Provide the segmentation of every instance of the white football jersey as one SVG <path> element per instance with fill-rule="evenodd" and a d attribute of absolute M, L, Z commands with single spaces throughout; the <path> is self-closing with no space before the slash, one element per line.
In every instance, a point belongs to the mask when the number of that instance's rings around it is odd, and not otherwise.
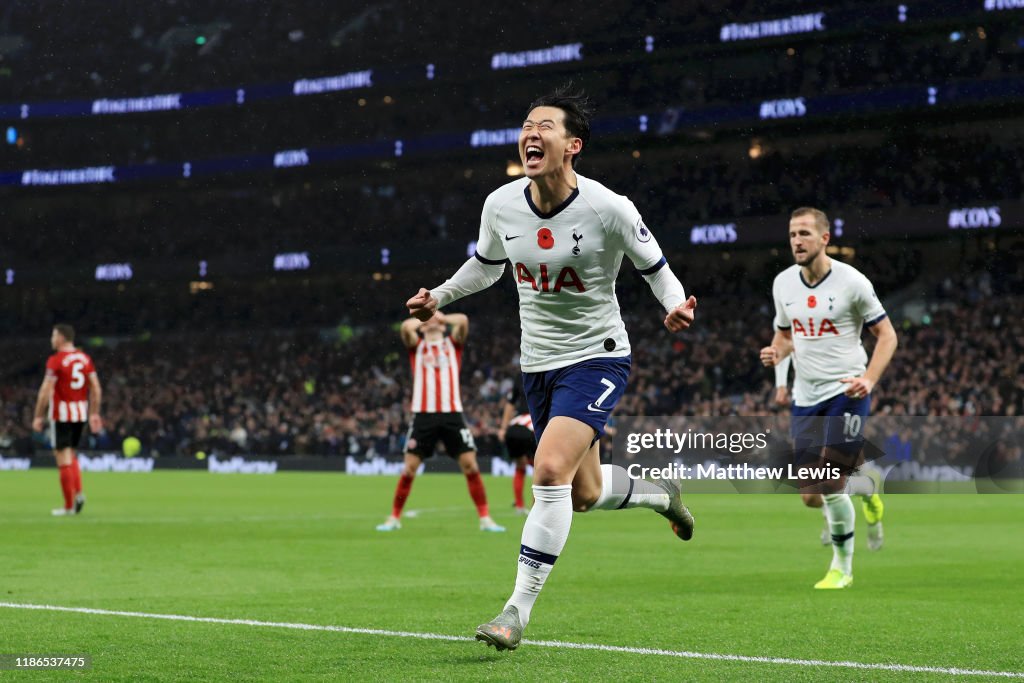
<path fill-rule="evenodd" d="M 531 200 L 528 177 L 514 181 L 491 192 L 484 204 L 476 255 L 487 264 L 509 260 L 519 294 L 522 331 L 521 362 L 523 372 L 537 372 L 560 368 L 594 357 L 623 357 L 630 354 L 630 346 L 615 294 L 615 282 L 624 253 L 643 274 L 650 275 L 666 264 L 661 249 L 630 200 L 577 173 L 578 187 L 563 203 L 548 214 L 540 212 Z"/>
<path fill-rule="evenodd" d="M 796 405 L 804 407 L 812 406 L 844 392 L 847 387 L 838 380 L 862 375 L 866 369 L 868 357 L 861 341 L 862 326 L 876 324 L 887 316 L 869 280 L 860 272 L 847 264 L 832 259 L 830 271 L 814 286 L 807 285 L 802 276 L 800 266 L 794 264 L 776 277 L 773 286 L 776 328 L 791 330 L 794 346 L 795 377 L 793 395 Z"/>

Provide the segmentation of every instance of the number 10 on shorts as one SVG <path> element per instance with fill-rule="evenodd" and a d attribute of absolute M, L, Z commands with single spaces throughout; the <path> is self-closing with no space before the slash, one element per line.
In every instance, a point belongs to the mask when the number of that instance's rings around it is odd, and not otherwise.
<path fill-rule="evenodd" d="M 844 412 L 843 416 L 844 420 L 844 436 L 848 442 L 849 441 L 856 439 L 859 435 L 862 423 L 862 419 L 860 415 L 848 412 Z"/>

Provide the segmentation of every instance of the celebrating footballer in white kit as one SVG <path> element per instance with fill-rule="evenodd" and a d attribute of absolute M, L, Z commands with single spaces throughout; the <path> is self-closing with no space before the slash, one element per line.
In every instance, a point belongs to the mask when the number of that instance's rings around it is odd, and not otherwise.
<path fill-rule="evenodd" d="M 497 618 L 476 628 L 476 638 L 500 649 L 515 649 L 530 618 L 532 608 L 567 539 L 574 510 L 652 508 L 669 520 L 674 533 L 684 541 L 692 536 L 693 518 L 681 502 L 678 482 L 633 480 L 622 467 L 600 464 L 598 444 L 610 414 L 623 394 L 630 370 L 630 346 L 613 288 L 624 255 L 630 257 L 667 313 L 664 324 L 673 333 L 687 328 L 693 320 L 696 300 L 687 296 L 632 202 L 574 171 L 575 164 L 590 135 L 586 97 L 562 91 L 537 100 L 530 108 L 520 135 L 519 151 L 527 177 L 499 188 L 485 200 L 475 257 L 469 259 L 450 280 L 430 291 L 423 289 L 406 304 L 412 314 L 424 320 L 438 307 L 490 286 L 500 278 L 509 261 L 519 294 L 522 329 L 521 356 L 524 389 L 538 443 L 534 463 L 534 504 L 524 524 L 514 592 Z"/>
<path fill-rule="evenodd" d="M 896 333 L 869 280 L 852 266 L 830 259 L 825 251 L 830 238 L 828 217 L 818 209 L 803 207 L 792 212 L 789 230 L 790 244 L 796 263 L 778 275 L 773 284 L 775 334 L 771 346 L 761 349 L 760 357 L 765 366 L 774 366 L 792 354 L 795 371 L 791 426 L 795 457 L 802 465 L 823 460 L 856 464 L 863 448 L 863 428 L 870 411 L 870 393 L 888 365 L 897 346 Z M 851 585 L 855 510 L 847 492 L 847 475 L 837 481 L 813 482 L 802 489 L 803 502 L 810 507 L 824 507 L 833 546 L 833 560 L 827 575 L 814 586 L 819 589 L 842 589 Z M 849 491 L 863 495 L 865 516 L 869 524 L 869 548 L 881 548 L 883 505 L 872 482 L 864 476 L 850 479 Z M 878 338 L 870 363 L 860 338 L 865 325 Z"/>

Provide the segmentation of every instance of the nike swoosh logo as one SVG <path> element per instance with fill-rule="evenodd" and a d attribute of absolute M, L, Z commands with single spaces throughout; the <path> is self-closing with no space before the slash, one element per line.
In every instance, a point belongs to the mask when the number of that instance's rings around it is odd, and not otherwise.
<path fill-rule="evenodd" d="M 540 558 L 541 554 L 543 554 L 538 551 L 531 551 L 526 549 L 522 549 L 521 554 L 527 557 L 532 559 L 536 559 Z"/>
<path fill-rule="evenodd" d="M 594 407 L 593 404 L 588 404 L 587 408 L 589 411 L 596 412 L 600 412 L 605 413 L 609 411 L 603 409 L 597 408 Z"/>
<path fill-rule="evenodd" d="M 796 302 L 793 301 L 789 301 L 791 302 L 785 302 L 784 306 L 789 306 Z"/>
<path fill-rule="evenodd" d="M 511 237 L 507 235 L 504 236 L 505 241 L 510 241 L 518 238 L 522 236 L 522 235 L 513 236 Z"/>

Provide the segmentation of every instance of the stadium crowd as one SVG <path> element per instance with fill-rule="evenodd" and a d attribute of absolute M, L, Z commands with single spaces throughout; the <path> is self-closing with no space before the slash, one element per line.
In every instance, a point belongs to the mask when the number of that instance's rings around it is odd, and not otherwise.
<path fill-rule="evenodd" d="M 378 81 L 373 90 L 161 114 L 15 121 L 20 142 L 0 147 L 3 170 L 202 159 L 514 125 L 538 87 L 562 83 L 578 64 L 491 73 L 489 54 L 583 40 L 590 61 L 578 80 L 599 107 L 598 116 L 666 111 L 648 135 L 596 135 L 579 171 L 630 197 L 665 244 L 684 242 L 691 225 L 754 216 L 780 216 L 799 204 L 844 209 L 971 205 L 1024 197 L 1024 136 L 1015 113 L 999 108 L 943 113 L 797 121 L 750 130 L 676 130 L 666 123 L 673 108 L 850 92 L 875 87 L 1014 78 L 1024 72 L 1020 16 L 1011 14 L 956 30 L 940 15 L 878 32 L 858 20 L 830 34 L 725 44 L 717 39 L 720 25 L 817 10 L 806 0 L 750 0 L 639 5 L 624 1 L 550 22 L 550 7 L 495 4 L 454 17 L 452 5 L 423 9 L 407 0 L 333 5 L 301 0 L 256 13 L 243 1 L 104 2 L 102 10 L 50 0 L 15 0 L 0 13 L 0 88 L 4 103 L 131 96 L 263 83 L 374 67 L 398 77 Z M 90 445 L 117 449 L 129 435 L 139 438 L 146 453 L 313 453 L 331 456 L 399 452 L 407 425 L 408 365 L 396 332 L 379 320 L 400 321 L 411 273 L 370 259 L 356 268 L 325 259 L 338 273 L 230 275 L 215 258 L 263 260 L 279 251 L 328 250 L 356 257 L 394 245 L 443 247 L 456 263 L 477 233 L 482 200 L 508 177 L 513 147 L 468 149 L 462 141 L 450 156 L 405 158 L 269 174 L 82 189 L 5 189 L 3 267 L 17 276 L 0 304 L 5 365 L 0 386 L 0 447 L 27 453 L 44 445 L 27 430 L 45 348 L 24 339 L 58 320 L 78 323 L 107 388 L 106 431 Z M 686 335 L 670 339 L 640 277 L 624 274 L 618 287 L 634 346 L 633 386 L 620 406 L 621 414 L 748 415 L 770 410 L 771 381 L 756 359 L 770 333 L 769 282 L 789 260 L 781 241 L 775 256 L 754 264 L 716 249 L 670 259 L 683 282 L 701 298 L 698 325 Z M 903 332 L 901 347 L 875 398 L 875 412 L 898 414 L 1021 414 L 1022 388 L 1020 266 L 975 264 L 922 294 L 928 318 L 894 312 Z M 458 307 L 470 315 L 472 328 L 463 374 L 468 416 L 484 452 L 493 452 L 502 395 L 517 379 L 517 319 L 492 315 L 490 303 L 515 296 L 507 279 L 495 291 Z M 919 281 L 923 264 L 914 247 L 896 244 L 858 251 L 857 260 L 883 295 Z M 81 285 L 95 264 L 148 261 L 185 270 L 166 280 Z M 852 0 L 829 5 L 842 18 L 877 11 L 880 5 Z M 196 294 L 182 286 L 193 277 L 217 286 Z M 421 79 L 426 55 L 445 77 Z M 20 268 L 47 271 L 25 286 Z M 89 344 L 92 332 L 114 337 L 102 346 Z M 637 39 L 653 36 L 650 54 Z M 455 23 L 461 40 L 447 40 Z"/>
<path fill-rule="evenodd" d="M 421 166 L 374 176 L 272 184 L 265 181 L 230 188 L 156 189 L 119 194 L 13 197 L 6 209 L 11 220 L 33 229 L 11 231 L 5 241 L 5 263 L 46 263 L 54 267 L 74 267 L 83 253 L 93 254 L 97 263 L 142 259 L 207 259 L 227 253 L 238 259 L 252 253 L 267 259 L 267 252 L 373 245 L 424 244 L 447 240 L 464 245 L 477 234 L 480 205 L 490 190 L 507 181 L 503 158 L 516 154 L 510 146 L 499 162 L 446 163 L 425 173 Z M 861 133 L 868 138 L 824 138 L 815 143 L 782 139 L 760 142 L 761 155 L 752 159 L 745 145 L 687 146 L 644 150 L 637 159 L 625 153 L 597 150 L 583 157 L 579 172 L 625 192 L 658 230 L 686 232 L 700 222 L 725 222 L 748 216 L 783 215 L 788 208 L 804 205 L 862 209 L 989 202 L 1024 197 L 1024 132 L 993 136 L 990 124 L 928 132 L 901 130 L 886 134 Z M 76 250 L 51 249 L 57 231 L 74 231 Z"/>
<path fill-rule="evenodd" d="M 265 82 L 321 74 L 327 64 L 341 71 L 370 67 L 465 63 L 486 69 L 494 48 L 515 51 L 583 40 L 597 57 L 610 46 L 637 50 L 646 35 L 656 36 L 658 47 L 752 51 L 743 43 L 720 44 L 719 31 L 723 24 L 761 20 L 819 11 L 821 5 L 797 0 L 702 2 L 647 7 L 624 1 L 604 3 L 601 12 L 573 12 L 572 21 L 552 21 L 545 8 L 515 5 L 468 9 L 439 3 L 428 12 L 409 0 L 331 5 L 305 0 L 255 13 L 241 0 L 210 2 L 179 0 L 142 6 L 128 2 L 107 2 L 101 11 L 48 0 L 13 2 L 5 10 L 2 27 L 6 38 L 0 72 L 15 99 L 30 100 L 43 88 L 52 97 L 78 98 L 132 96 L 187 89 L 248 85 L 256 72 Z M 808 90 L 920 81 L 921 77 L 983 77 L 1021 70 L 1021 48 L 1016 42 L 1017 18 L 1004 16 L 953 38 L 941 7 L 916 7 L 913 27 L 899 24 L 888 6 L 868 33 L 871 40 L 841 34 L 824 46 L 786 52 L 809 36 L 794 35 L 781 49 L 770 41 L 752 56 L 714 66 L 695 58 L 684 66 L 685 78 L 700 100 L 730 99 L 741 93 L 788 89 L 791 94 L 808 94 Z M 877 9 L 863 0 L 829 3 L 829 13 L 848 30 L 862 29 L 864 15 Z M 531 26 L 528 43 L 511 26 Z M 449 40 L 452 25 L 459 25 L 459 41 Z"/>
<path fill-rule="evenodd" d="M 139 438 L 146 454 L 237 453 L 271 455 L 304 454 L 369 456 L 401 453 L 408 420 L 407 407 L 410 390 L 408 359 L 394 329 L 368 325 L 329 331 L 218 331 L 186 336 L 180 334 L 90 348 L 106 387 L 104 433 L 88 439 L 90 447 L 119 449 L 126 436 Z M 874 413 L 892 415 L 1021 415 L 1024 409 L 1024 280 L 1019 265 L 996 277 L 981 269 L 930 284 L 922 319 L 897 318 L 901 337 L 900 350 L 875 394 Z M 659 312 L 638 277 L 622 277 L 619 288 L 634 348 L 631 386 L 617 411 L 624 415 L 765 415 L 777 409 L 770 402 L 774 380 L 759 364 L 757 350 L 770 338 L 772 312 L 767 294 L 751 304 L 751 296 L 719 295 L 701 299 L 699 322 L 689 334 L 671 338 L 661 329 Z M 463 387 L 467 417 L 484 455 L 501 452 L 496 438 L 503 396 L 518 379 L 518 320 L 484 313 L 501 293 L 493 292 L 470 308 L 471 331 L 464 358 Z M 24 453 L 45 447 L 43 434 L 32 435 L 28 428 L 42 361 L 5 380 L 0 391 L 0 448 Z"/>

